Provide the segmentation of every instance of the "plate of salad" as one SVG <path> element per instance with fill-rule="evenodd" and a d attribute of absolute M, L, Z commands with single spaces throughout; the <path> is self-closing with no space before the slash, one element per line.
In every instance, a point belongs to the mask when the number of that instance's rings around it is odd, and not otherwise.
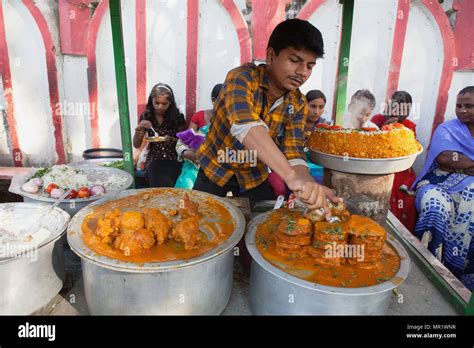
<path fill-rule="evenodd" d="M 90 201 L 98 199 L 104 196 L 118 193 L 128 188 L 132 184 L 133 179 L 129 173 L 122 170 L 111 167 L 96 166 L 78 167 L 71 165 L 56 165 L 46 168 L 38 168 L 33 170 L 27 175 L 21 177 L 13 178 L 10 191 L 31 199 L 49 202 L 54 201 L 62 195 L 68 190 L 72 190 L 64 202 L 77 201 Z"/>

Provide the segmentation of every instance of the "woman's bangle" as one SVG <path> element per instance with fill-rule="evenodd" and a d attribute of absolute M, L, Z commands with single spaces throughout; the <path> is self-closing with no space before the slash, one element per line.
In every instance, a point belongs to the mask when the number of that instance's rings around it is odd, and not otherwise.
<path fill-rule="evenodd" d="M 461 174 L 465 174 L 464 169 L 459 169 L 455 170 L 456 173 Z"/>

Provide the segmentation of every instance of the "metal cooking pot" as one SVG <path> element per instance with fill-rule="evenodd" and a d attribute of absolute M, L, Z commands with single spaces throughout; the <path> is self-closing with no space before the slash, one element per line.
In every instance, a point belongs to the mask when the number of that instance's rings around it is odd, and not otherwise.
<path fill-rule="evenodd" d="M 404 282 L 409 274 L 410 266 L 410 260 L 405 248 L 392 236 L 388 236 L 387 243 L 395 249 L 401 259 L 400 268 L 391 280 L 374 286 L 358 288 L 346 288 L 321 285 L 293 276 L 274 266 L 261 255 L 255 243 L 255 237 L 258 226 L 269 218 L 270 211 L 253 218 L 248 225 L 245 241 L 252 258 L 250 281 L 250 303 L 252 313 L 256 315 L 381 315 L 386 313 L 390 302 L 392 290 Z"/>
<path fill-rule="evenodd" d="M 210 315 L 220 314 L 225 308 L 230 297 L 233 279 L 234 248 L 242 237 L 245 226 L 245 220 L 240 210 L 231 203 L 220 198 L 203 192 L 169 188 L 159 189 L 127 190 L 113 197 L 102 199 L 88 206 L 75 215 L 69 226 L 67 236 L 71 248 L 81 259 L 86 301 L 90 314 L 125 315 L 189 314 Z M 85 245 L 82 238 L 81 227 L 84 217 L 96 207 L 109 201 L 149 191 L 153 201 L 165 207 L 178 207 L 178 198 L 186 191 L 192 199 L 198 202 L 210 197 L 218 201 L 231 213 L 236 230 L 226 241 L 203 255 L 190 259 L 165 262 L 157 262 L 141 264 L 121 261 L 97 254 Z"/>
<path fill-rule="evenodd" d="M 65 277 L 64 254 L 65 230 L 70 218 L 68 214 L 58 207 L 45 220 L 44 224 L 52 234 L 37 246 L 24 252 L 9 255 L 5 254 L 9 246 L 0 242 L 2 252 L 0 256 L 0 315 L 28 315 L 44 306 L 55 297 L 62 288 Z M 49 206 L 25 203 L 6 203 L 0 205 L 0 213 L 8 212 L 12 214 L 15 226 L 22 225 L 27 226 L 31 217 L 35 215 L 41 207 L 48 210 Z M 9 222 L 2 219 L 0 223 L 0 229 L 8 229 Z"/>

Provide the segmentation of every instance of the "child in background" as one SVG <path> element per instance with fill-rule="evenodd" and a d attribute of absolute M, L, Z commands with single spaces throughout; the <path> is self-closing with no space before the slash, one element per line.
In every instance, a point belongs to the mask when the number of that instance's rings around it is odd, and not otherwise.
<path fill-rule="evenodd" d="M 359 129 L 362 128 L 374 128 L 378 129 L 377 125 L 369 121 L 370 116 L 375 107 L 376 103 L 374 95 L 368 90 L 359 90 L 354 93 L 348 106 L 348 112 L 345 116 L 344 121 L 344 127 L 347 128 Z"/>
<path fill-rule="evenodd" d="M 390 210 L 402 223 L 408 230 L 414 233 L 417 219 L 417 212 L 415 208 L 415 195 L 408 190 L 416 179 L 416 175 L 412 168 L 410 168 L 402 172 L 395 173 L 394 181 L 390 199 Z M 400 123 L 414 132 L 416 137 L 416 124 L 407 119 L 410 113 L 412 104 L 412 98 L 410 94 L 405 91 L 397 91 L 392 96 L 385 107 L 384 113 L 376 115 L 370 120 L 378 126 L 383 129 L 394 123 Z"/>
<path fill-rule="evenodd" d="M 163 83 L 159 83 L 153 87 L 148 99 L 146 109 L 140 117 L 140 121 L 135 130 L 133 141 L 133 145 L 136 149 L 141 147 L 146 134 L 153 137 L 154 133 L 153 130 L 160 136 L 166 137 L 163 142 L 150 142 L 145 164 L 145 171 L 150 187 L 173 187 L 181 171 L 182 164 L 178 162 L 175 148 L 177 141 L 176 134 L 185 127 L 185 120 L 183 115 L 179 111 L 176 105 L 174 94 L 170 86 Z"/>
<path fill-rule="evenodd" d="M 179 161 L 184 161 L 180 176 L 177 179 L 175 187 L 178 188 L 192 189 L 198 174 L 199 168 L 199 164 L 196 158 L 195 153 L 207 134 L 209 129 L 209 125 L 213 114 L 213 109 L 208 110 L 203 110 L 196 113 L 192 117 L 189 129 L 187 131 L 177 134 L 179 139 L 176 145 L 176 149 Z M 221 90 L 223 84 L 217 84 L 212 88 L 211 97 L 212 104 L 214 104 Z"/>
<path fill-rule="evenodd" d="M 191 121 L 189 128 L 195 130 L 193 131 L 197 131 L 210 123 L 210 119 L 212 118 L 213 113 L 213 109 L 208 109 L 210 110 L 201 110 L 197 112 L 192 116 Z M 222 84 L 216 84 L 213 88 L 211 94 L 211 101 L 214 106 L 214 104 L 219 94 L 222 87 Z"/>
<path fill-rule="evenodd" d="M 396 123 L 400 123 L 415 132 L 416 124 L 409 120 L 408 119 L 411 110 L 412 104 L 412 97 L 408 92 L 404 91 L 396 91 L 386 105 L 383 114 L 378 114 L 371 118 L 371 122 L 375 123 L 379 128 L 381 128 L 386 125 Z"/>

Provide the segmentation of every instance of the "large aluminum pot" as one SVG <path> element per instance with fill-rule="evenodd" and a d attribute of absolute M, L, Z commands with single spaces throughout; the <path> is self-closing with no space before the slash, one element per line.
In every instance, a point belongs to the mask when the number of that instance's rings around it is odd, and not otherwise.
<path fill-rule="evenodd" d="M 90 313 L 96 315 L 143 315 L 182 314 L 211 315 L 220 314 L 225 308 L 230 297 L 233 279 L 234 248 L 243 236 L 245 225 L 243 214 L 233 204 L 218 197 L 203 192 L 169 188 L 159 189 L 127 190 L 111 198 L 105 198 L 88 206 L 75 215 L 69 226 L 67 236 L 71 248 L 81 259 L 86 302 Z M 178 198 L 187 191 L 191 199 L 198 202 L 210 197 L 218 201 L 229 211 L 233 219 L 235 230 L 226 241 L 203 255 L 191 259 L 140 264 L 112 259 L 95 253 L 85 245 L 81 236 L 81 227 L 84 217 L 96 207 L 106 202 L 148 191 L 155 201 L 166 207 L 178 207 Z"/>
<path fill-rule="evenodd" d="M 32 245 L 24 248 L 14 247 L 14 244 L 0 241 L 0 315 L 28 315 L 48 304 L 58 293 L 62 288 L 65 277 L 64 254 L 65 231 L 70 218 L 68 214 L 58 207 L 43 220 L 43 225 L 51 232 L 50 236 L 37 245 Z M 0 205 L 0 230 L 6 231 L 12 226 L 17 229 L 27 228 L 29 224 L 34 224 L 42 212 L 51 207 L 43 205 L 26 203 L 5 203 Z M 0 235 L 6 236 L 0 231 Z"/>
<path fill-rule="evenodd" d="M 266 220 L 271 212 L 267 212 L 256 217 L 249 222 L 245 239 L 247 247 L 252 257 L 250 284 L 250 303 L 252 313 L 256 315 L 382 315 L 386 313 L 390 302 L 392 290 L 404 282 L 408 275 L 410 268 L 410 259 L 402 245 L 390 235 L 386 242 L 395 249 L 401 259 L 400 269 L 391 280 L 374 286 L 359 288 L 346 288 L 321 285 L 298 278 L 289 274 L 274 266 L 261 255 L 255 243 L 255 237 L 258 226 Z"/>

